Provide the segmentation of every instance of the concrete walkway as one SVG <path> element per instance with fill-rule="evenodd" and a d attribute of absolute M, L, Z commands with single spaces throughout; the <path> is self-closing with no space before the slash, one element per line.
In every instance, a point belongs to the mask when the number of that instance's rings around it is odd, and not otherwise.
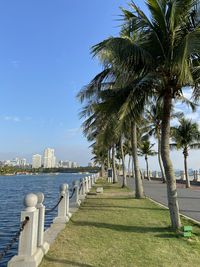
<path fill-rule="evenodd" d="M 192 186 L 192 187 L 188 189 L 184 188 L 184 184 L 177 184 L 178 198 L 180 210 L 181 213 L 196 220 L 200 222 L 200 186 Z M 145 180 L 144 183 L 145 196 L 152 198 L 154 200 L 167 206 L 167 195 L 166 184 L 164 184 L 160 181 L 156 181 L 152 180 L 152 181 Z M 134 189 L 135 183 L 134 179 L 128 179 L 128 184 L 130 188 Z"/>
<path fill-rule="evenodd" d="M 138 267 L 186 267 L 190 266 L 195 267 L 200 266 L 200 259 L 199 255 L 200 247 L 200 228 L 194 225 L 193 228 L 194 237 L 190 243 L 169 228 L 169 215 L 168 211 L 156 205 L 147 199 L 138 200 L 133 198 L 133 193 L 125 188 L 122 189 L 118 184 L 109 184 L 104 180 L 99 179 L 98 183 L 93 187 L 93 192 L 99 187 L 103 187 L 103 193 L 95 194 L 89 194 L 78 210 L 69 221 L 51 246 L 49 251 L 44 257 L 40 267 Z"/>

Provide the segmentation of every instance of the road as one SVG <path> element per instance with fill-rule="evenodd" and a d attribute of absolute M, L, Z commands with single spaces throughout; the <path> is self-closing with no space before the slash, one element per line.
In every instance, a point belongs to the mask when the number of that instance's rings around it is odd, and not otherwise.
<path fill-rule="evenodd" d="M 177 184 L 178 197 L 180 212 L 185 215 L 194 219 L 200 222 L 200 186 L 192 186 L 192 187 L 188 189 L 184 188 L 184 184 Z M 145 194 L 146 196 L 151 198 L 154 200 L 167 206 L 167 195 L 166 184 L 164 184 L 160 181 L 156 181 L 152 180 L 152 181 L 145 180 L 144 183 L 144 188 Z M 128 186 L 134 190 L 134 179 L 128 179 L 127 177 L 128 181 Z"/>

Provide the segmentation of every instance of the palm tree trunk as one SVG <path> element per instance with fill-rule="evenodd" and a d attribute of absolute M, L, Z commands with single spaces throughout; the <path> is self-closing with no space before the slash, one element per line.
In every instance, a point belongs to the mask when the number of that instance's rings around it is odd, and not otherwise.
<path fill-rule="evenodd" d="M 131 160 L 131 156 L 129 155 L 128 167 L 128 171 L 129 179 L 131 176 L 131 171 L 130 166 Z"/>
<path fill-rule="evenodd" d="M 142 180 L 140 174 L 138 158 L 137 151 L 137 130 L 136 123 L 134 122 L 132 122 L 132 130 L 131 137 L 132 155 L 134 163 L 135 181 L 135 196 L 137 199 L 144 198 L 144 193 Z"/>
<path fill-rule="evenodd" d="M 190 188 L 190 182 L 188 174 L 187 161 L 188 153 L 187 148 L 188 147 L 184 148 L 183 155 L 184 153 L 184 166 L 186 181 L 186 188 Z"/>
<path fill-rule="evenodd" d="M 145 156 L 146 166 L 147 175 L 147 179 L 150 181 L 151 180 L 149 174 L 148 162 L 148 158 L 146 154 Z"/>
<path fill-rule="evenodd" d="M 116 167 L 115 160 L 115 145 L 113 145 L 112 148 L 112 161 L 113 175 L 113 183 L 117 183 Z"/>
<path fill-rule="evenodd" d="M 101 162 L 101 177 L 104 177 L 105 175 L 105 166 L 104 162 Z"/>
<path fill-rule="evenodd" d="M 142 180 L 144 180 L 144 177 L 142 172 L 140 168 L 140 175 Z"/>
<path fill-rule="evenodd" d="M 132 178 L 135 178 L 134 171 L 134 160 L 132 156 Z"/>
<path fill-rule="evenodd" d="M 127 186 L 126 173 L 125 159 L 124 154 L 123 144 L 122 137 L 120 141 L 121 151 L 122 159 L 122 163 L 123 177 L 122 188 Z"/>
<path fill-rule="evenodd" d="M 158 160 L 161 172 L 163 183 L 166 183 L 166 179 L 165 174 L 163 169 L 163 165 L 161 157 L 161 143 L 160 130 L 157 131 L 158 146 Z"/>
<path fill-rule="evenodd" d="M 107 168 L 110 168 L 110 148 L 108 149 L 107 158 Z"/>
<path fill-rule="evenodd" d="M 170 159 L 170 149 L 169 145 L 170 131 L 170 115 L 172 104 L 172 98 L 171 93 L 167 92 L 164 97 L 163 118 L 162 123 L 161 144 L 161 153 L 166 177 L 167 185 L 168 205 L 170 213 L 171 224 L 174 229 L 177 229 L 181 227 L 181 223 L 180 219 L 178 202 L 177 197 L 176 180 L 174 174 L 173 167 L 172 163 Z"/>

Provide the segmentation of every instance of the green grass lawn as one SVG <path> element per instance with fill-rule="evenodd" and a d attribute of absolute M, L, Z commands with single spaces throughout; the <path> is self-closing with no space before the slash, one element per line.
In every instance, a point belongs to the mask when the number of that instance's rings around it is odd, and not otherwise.
<path fill-rule="evenodd" d="M 150 267 L 163 266 L 170 267 L 181 266 L 190 267 L 200 266 L 200 228 L 192 223 L 182 219 L 184 225 L 192 225 L 194 234 L 190 240 L 183 238 L 181 234 L 172 232 L 169 226 L 170 224 L 168 210 L 162 208 L 156 205 L 147 199 L 137 200 L 133 198 L 133 194 L 127 189 L 122 189 L 117 185 L 108 185 L 101 180 L 99 183 L 103 183 L 104 193 L 96 196 L 88 196 L 86 201 L 82 204 L 79 211 L 73 215 L 71 220 L 60 234 L 48 253 L 43 260 L 40 267 L 74 266 L 81 267 L 95 267 L 99 266 L 106 267 Z"/>

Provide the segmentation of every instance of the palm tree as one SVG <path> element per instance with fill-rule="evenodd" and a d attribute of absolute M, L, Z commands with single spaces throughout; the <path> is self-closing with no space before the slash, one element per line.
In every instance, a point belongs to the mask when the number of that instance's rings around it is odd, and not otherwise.
<path fill-rule="evenodd" d="M 135 81 L 132 77 L 132 81 L 126 84 L 124 90 L 122 90 L 120 82 L 121 69 L 119 67 L 117 63 L 112 65 L 112 67 L 107 68 L 99 74 L 91 81 L 89 85 L 84 88 L 79 92 L 78 97 L 81 102 L 87 100 L 87 104 L 85 109 L 83 109 L 84 114 L 89 115 L 92 113 L 92 106 L 99 106 L 104 115 L 104 121 L 106 121 L 109 116 L 114 113 L 118 120 L 116 120 L 117 130 L 118 128 L 121 133 L 125 133 L 124 129 L 126 124 L 128 124 L 127 129 L 129 129 L 130 137 L 131 140 L 132 156 L 134 160 L 135 180 L 135 192 L 136 198 L 143 198 L 144 196 L 143 187 L 139 169 L 137 150 L 137 121 L 141 112 L 144 108 L 144 103 L 145 99 L 142 93 L 141 96 L 140 87 L 141 83 L 139 84 L 140 81 L 139 76 L 143 77 L 141 76 L 144 74 L 139 74 L 135 75 Z M 141 108 L 137 110 L 133 105 L 130 109 L 131 101 L 130 96 L 130 92 L 133 92 L 133 88 L 135 88 L 134 92 L 135 97 L 136 97 L 140 107 Z M 128 103 L 129 111 L 127 114 L 125 104 L 128 97 Z M 108 62 L 112 55 L 106 59 Z M 104 54 L 104 61 L 106 57 Z M 133 97 L 131 94 L 131 98 Z"/>
<path fill-rule="evenodd" d="M 121 169 L 121 165 L 122 167 L 123 176 L 122 183 L 122 188 L 126 187 L 127 186 L 126 171 L 125 157 L 126 155 L 125 142 L 125 138 L 123 134 L 122 134 L 116 148 L 117 148 L 117 152 L 116 157 L 118 159 L 119 163 L 119 172 Z M 122 165 L 121 163 L 122 160 Z"/>
<path fill-rule="evenodd" d="M 161 127 L 163 111 L 163 103 L 160 101 L 152 101 L 149 106 L 146 110 L 145 112 L 145 116 L 149 124 L 148 125 L 149 129 L 148 132 L 149 136 L 153 136 L 152 135 L 158 140 L 158 151 L 157 156 L 158 154 L 158 160 L 162 176 L 163 182 L 164 184 L 166 181 L 166 179 L 165 174 L 163 169 L 163 165 L 161 155 Z M 183 113 L 181 112 L 176 112 L 173 110 L 172 109 L 171 115 L 171 119 L 179 118 L 183 117 Z"/>
<path fill-rule="evenodd" d="M 195 8 L 196 0 L 171 0 L 167 1 L 159 0 L 147 0 L 147 5 L 150 12 L 148 16 L 138 7 L 132 2 L 129 4 L 133 11 L 122 9 L 124 16 L 124 24 L 121 32 L 130 37 L 124 38 L 125 37 L 109 38 L 96 46 L 94 52 L 99 53 L 111 53 L 113 60 L 123 71 L 121 77 L 125 75 L 125 80 L 129 82 L 137 70 L 146 75 L 140 81 L 140 91 L 146 92 L 146 94 L 151 93 L 163 99 L 163 115 L 161 127 L 161 154 L 167 181 L 168 203 L 172 227 L 176 229 L 181 226 L 177 197 L 176 182 L 170 157 L 170 148 L 169 144 L 170 134 L 170 120 L 172 107 L 174 99 L 178 99 L 182 94 L 182 88 L 187 85 L 193 89 L 193 95 L 196 100 L 200 97 L 199 82 L 200 34 L 199 18 L 196 17 Z M 138 100 L 132 96 L 131 100 L 132 106 L 136 104 Z"/>
<path fill-rule="evenodd" d="M 104 147 L 100 146 L 99 147 L 97 143 L 93 143 L 91 146 L 92 150 L 92 154 L 95 156 L 91 159 L 94 161 L 95 165 L 96 165 L 96 164 L 101 166 L 101 173 L 100 171 L 101 177 L 105 177 L 105 172 L 106 156 L 107 156 L 106 153 L 106 149 Z"/>
<path fill-rule="evenodd" d="M 134 161 L 136 181 L 140 183 L 141 178 L 138 170 L 137 151 L 137 137 L 136 133 L 137 125 L 137 117 L 140 116 L 146 102 L 150 96 L 154 95 L 163 100 L 163 115 L 161 127 L 161 154 L 167 181 L 168 203 L 172 227 L 176 229 L 181 226 L 177 197 L 176 182 L 170 157 L 170 149 L 169 145 L 170 131 L 170 122 L 173 100 L 179 99 L 182 94 L 182 88 L 187 85 L 193 89 L 193 96 L 196 100 L 200 97 L 199 82 L 199 76 L 200 70 L 199 66 L 200 40 L 200 31 L 199 20 L 195 12 L 195 8 L 196 0 L 147 0 L 147 5 L 150 12 L 148 16 L 132 2 L 129 4 L 133 11 L 122 9 L 124 20 L 120 37 L 110 38 L 93 47 L 93 54 L 99 56 L 105 67 L 102 73 L 96 76 L 90 87 L 86 94 L 88 96 L 94 95 L 94 91 L 98 92 L 102 90 L 103 81 L 105 83 L 104 90 L 107 85 L 107 80 L 116 89 L 123 90 L 122 99 L 117 98 L 119 102 L 125 101 L 119 110 L 120 116 L 120 120 L 126 119 L 132 120 L 132 146 Z"/>
<path fill-rule="evenodd" d="M 116 168 L 116 164 L 115 160 L 116 156 L 116 145 L 121 138 L 122 133 L 117 127 L 117 123 L 118 119 L 117 115 L 114 111 L 108 115 L 104 107 L 105 105 L 103 102 L 99 103 L 94 102 L 93 104 L 89 103 L 89 106 L 85 106 L 82 110 L 81 117 L 85 117 L 87 118 L 83 123 L 83 131 L 89 141 L 95 141 L 95 145 L 96 151 L 95 149 L 96 154 L 97 154 L 103 150 L 104 152 L 104 158 L 106 158 L 107 168 L 110 164 L 110 150 L 111 148 L 112 158 L 113 180 L 114 184 L 118 181 L 117 177 Z M 101 164 L 105 165 L 105 161 Z"/>
<path fill-rule="evenodd" d="M 152 150 L 152 147 L 156 144 L 151 144 L 150 141 L 145 138 L 143 138 L 143 139 L 140 143 L 140 145 L 138 151 L 139 156 L 144 156 L 145 158 L 146 163 L 146 167 L 147 177 L 149 181 L 150 179 L 149 173 L 148 160 L 148 156 L 154 156 L 158 154 L 156 151 Z"/>
<path fill-rule="evenodd" d="M 188 175 L 187 160 L 188 154 L 189 156 L 188 151 L 191 149 L 199 149 L 200 147 L 200 132 L 198 128 L 198 124 L 193 122 L 192 121 L 188 119 L 183 118 L 179 120 L 180 125 L 176 126 L 177 127 L 172 127 L 172 139 L 175 143 L 170 144 L 171 148 L 182 149 L 184 157 L 184 167 L 186 179 L 186 188 L 190 188 L 190 181 Z"/>

